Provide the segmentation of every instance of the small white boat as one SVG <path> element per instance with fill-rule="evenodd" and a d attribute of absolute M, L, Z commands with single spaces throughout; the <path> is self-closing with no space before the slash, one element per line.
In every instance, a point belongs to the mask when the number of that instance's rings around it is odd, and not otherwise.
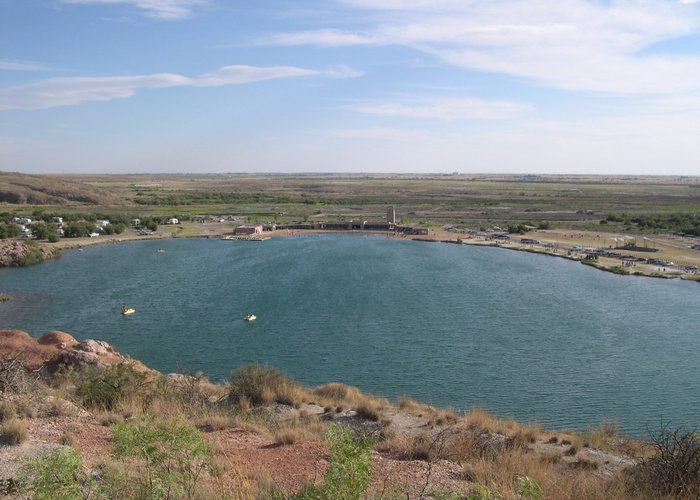
<path fill-rule="evenodd" d="M 124 306 L 123 308 L 122 306 L 121 313 L 124 315 L 131 315 L 135 313 L 135 309 L 128 307 Z"/>
<path fill-rule="evenodd" d="M 247 321 L 253 321 L 257 319 L 257 317 L 253 314 L 249 314 L 251 313 L 244 315 L 244 320 Z"/>

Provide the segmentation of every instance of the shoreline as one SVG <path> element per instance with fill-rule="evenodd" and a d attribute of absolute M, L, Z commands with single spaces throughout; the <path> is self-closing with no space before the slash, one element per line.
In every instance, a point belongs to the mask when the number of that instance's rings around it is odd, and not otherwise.
<path fill-rule="evenodd" d="M 462 233 L 456 233 L 440 229 L 430 229 L 428 236 L 400 234 L 387 231 L 350 231 L 293 229 L 295 230 L 279 230 L 263 233 L 263 237 L 284 238 L 305 235 L 342 234 L 365 235 L 381 235 L 393 239 L 492 247 L 557 257 L 579 262 L 599 270 L 625 276 L 642 276 L 646 277 L 700 282 L 700 275 L 698 271 L 683 271 L 674 264 L 662 266 L 602 256 L 594 260 L 586 260 L 587 253 L 584 248 L 573 250 L 560 246 L 580 240 L 588 241 L 593 238 L 604 242 L 618 239 L 618 235 L 611 233 L 594 233 L 582 231 L 532 231 L 518 237 L 528 239 L 537 239 L 538 244 L 527 244 L 511 240 L 501 242 L 490 240 L 482 236 L 476 237 Z M 58 244 L 38 243 L 39 247 L 57 251 L 77 249 L 98 245 L 119 244 L 138 241 L 163 240 L 174 238 L 221 238 L 231 231 L 231 226 L 222 224 L 214 224 L 203 227 L 195 224 L 173 228 L 167 225 L 155 234 L 146 236 L 133 234 L 119 235 L 115 238 L 78 238 L 74 240 L 62 240 Z M 697 256 L 690 254 L 681 254 L 691 266 L 700 267 L 700 251 Z M 630 257 L 643 258 L 638 251 L 609 247 L 609 249 L 623 251 Z M 198 233 L 179 235 L 186 228 L 198 229 Z M 685 248 L 666 243 L 659 242 L 659 246 L 664 244 L 685 252 Z M 570 242 L 561 236 L 569 237 Z M 599 244 L 598 249 L 604 248 Z"/>

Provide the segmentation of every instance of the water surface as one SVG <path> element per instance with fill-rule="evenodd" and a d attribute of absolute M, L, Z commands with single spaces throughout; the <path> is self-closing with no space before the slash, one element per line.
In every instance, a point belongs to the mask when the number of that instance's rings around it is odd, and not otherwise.
<path fill-rule="evenodd" d="M 612 275 L 563 259 L 491 248 L 390 240 L 386 238 L 348 235 L 275 239 L 260 243 L 211 240 L 170 240 L 95 247 L 69 252 L 62 258 L 29 268 L 0 270 L 0 289 L 14 298 L 0 306 L 0 328 L 20 328 L 36 336 L 53 329 L 68 331 L 78 338 L 99 338 L 152 367 L 165 372 L 202 370 L 216 380 L 225 379 L 233 369 L 252 362 L 266 363 L 309 385 L 338 380 L 391 398 L 405 395 L 430 403 L 465 410 L 477 405 L 501 416 L 540 422 L 545 426 L 581 428 L 614 419 L 628 434 L 640 434 L 664 420 L 694 426 L 700 423 L 700 286 L 694 283 Z M 132 317 L 122 316 L 118 310 L 123 303 L 137 309 Z M 241 320 L 250 311 L 259 317 L 250 323 Z"/>

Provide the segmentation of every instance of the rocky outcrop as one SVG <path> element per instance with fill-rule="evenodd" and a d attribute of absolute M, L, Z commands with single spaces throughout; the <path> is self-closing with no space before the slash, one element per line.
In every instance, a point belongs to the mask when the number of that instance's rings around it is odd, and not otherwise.
<path fill-rule="evenodd" d="M 136 370 L 144 373 L 151 372 L 146 366 L 117 352 L 107 343 L 103 341 L 87 340 L 80 342 L 69 334 L 59 331 L 48 332 L 38 339 L 32 337 L 26 332 L 19 330 L 0 330 L 0 362 L 19 362 L 28 370 L 52 373 L 62 366 L 77 367 L 128 363 Z"/>
<path fill-rule="evenodd" d="M 60 249 L 31 245 L 24 241 L 14 240 L 4 240 L 0 242 L 0 267 L 6 267 L 23 266 L 38 263 L 48 259 L 55 258 L 60 256 Z"/>

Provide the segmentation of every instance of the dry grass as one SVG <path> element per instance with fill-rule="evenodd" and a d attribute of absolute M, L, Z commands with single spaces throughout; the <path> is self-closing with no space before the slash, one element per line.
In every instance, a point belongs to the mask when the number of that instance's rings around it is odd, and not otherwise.
<path fill-rule="evenodd" d="M 212 490 L 211 495 L 202 495 L 201 498 L 224 498 L 232 500 L 246 500 L 263 497 L 259 496 L 260 490 L 256 482 L 251 479 L 243 465 L 232 455 L 223 450 L 214 450 L 215 456 L 211 473 Z"/>
<path fill-rule="evenodd" d="M 63 433 L 59 439 L 59 442 L 61 445 L 74 447 L 77 441 L 77 439 L 75 435 L 71 430 L 68 430 Z"/>
<path fill-rule="evenodd" d="M 197 421 L 197 427 L 207 432 L 214 432 L 232 427 L 233 419 L 230 414 L 222 413 L 212 413 L 205 416 Z"/>
<path fill-rule="evenodd" d="M 69 416 L 79 414 L 79 409 L 72 403 L 66 399 L 55 397 L 49 397 L 46 402 L 44 412 L 50 416 Z"/>
<path fill-rule="evenodd" d="M 464 478 L 481 485 L 487 485 L 493 494 L 501 498 L 520 498 L 520 494 L 517 490 L 517 479 L 525 477 L 533 479 L 543 492 L 543 498 L 554 498 L 564 500 L 615 498 L 628 498 L 623 483 L 619 478 L 605 479 L 591 473 L 588 467 L 565 467 L 557 461 L 545 460 L 533 454 L 525 453 L 521 450 L 514 449 L 499 455 L 496 459 L 478 458 L 472 459 L 464 464 Z"/>
<path fill-rule="evenodd" d="M 387 453 L 396 458 L 402 460 L 428 460 L 432 439 L 430 432 L 424 432 L 418 435 L 396 434 L 384 440 L 376 447 L 379 451 Z"/>
<path fill-rule="evenodd" d="M 11 418 L 3 423 L 0 427 L 0 442 L 10 445 L 18 445 L 24 443 L 28 438 L 27 424 L 22 420 Z"/>
<path fill-rule="evenodd" d="M 9 401 L 4 400 L 0 402 L 0 424 L 6 421 L 15 417 L 17 413 L 17 409 L 13 403 Z"/>
<path fill-rule="evenodd" d="M 280 403 L 298 407 L 302 403 L 310 399 L 310 392 L 297 383 L 290 380 L 282 373 L 266 366 L 254 365 L 247 365 L 234 372 L 230 383 L 228 397 L 229 402 L 240 405 L 245 402 L 254 406 L 261 405 L 268 405 L 274 403 Z"/>
<path fill-rule="evenodd" d="M 275 443 L 279 445 L 286 445 L 309 441 L 318 441 L 322 440 L 325 425 L 321 418 L 317 416 L 308 416 L 305 411 L 301 410 L 290 420 L 280 424 L 276 428 L 272 430 L 272 437 Z"/>
<path fill-rule="evenodd" d="M 399 409 L 407 413 L 427 419 L 429 427 L 438 427 L 453 424 L 459 421 L 460 417 L 453 409 L 438 409 L 433 406 L 417 402 L 412 399 L 403 397 L 398 400 Z"/>
<path fill-rule="evenodd" d="M 123 423 L 125 419 L 120 413 L 112 412 L 102 412 L 95 415 L 96 420 L 103 426 L 109 426 Z"/>

